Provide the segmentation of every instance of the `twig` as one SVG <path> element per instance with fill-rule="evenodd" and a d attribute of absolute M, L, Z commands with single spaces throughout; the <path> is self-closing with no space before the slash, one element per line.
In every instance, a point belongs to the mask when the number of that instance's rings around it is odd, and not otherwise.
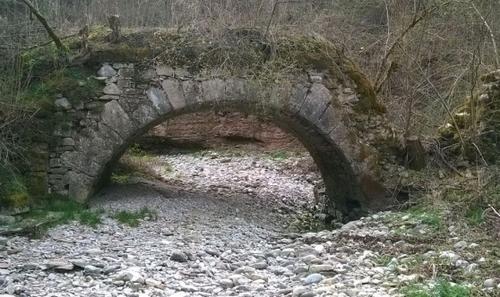
<path fill-rule="evenodd" d="M 41 47 L 46 46 L 54 42 L 54 40 L 51 40 L 44 42 L 40 44 L 35 45 L 30 47 L 23 48 L 22 50 L 30 50 Z M 60 38 L 61 41 L 64 40 L 77 36 L 78 36 L 78 33 L 73 34 L 69 35 Z"/>
<path fill-rule="evenodd" d="M 375 92 L 379 93 L 383 85 L 387 80 L 391 73 L 392 67 L 387 67 L 389 57 L 391 56 L 394 51 L 396 47 L 407 34 L 419 23 L 423 20 L 430 14 L 435 11 L 440 7 L 446 6 L 452 1 L 448 1 L 439 6 L 434 6 L 422 12 L 419 16 L 415 15 L 412 21 L 395 40 L 390 47 L 386 52 L 381 62 L 379 70 L 376 76 L 375 83 Z"/>
<path fill-rule="evenodd" d="M 264 40 L 267 39 L 267 38 L 273 18 L 275 14 L 277 7 L 279 4 L 290 3 L 299 3 L 306 2 L 303 0 L 280 0 L 275 0 L 274 3 L 272 11 L 266 27 L 266 30 L 264 36 Z"/>
<path fill-rule="evenodd" d="M 495 214 L 500 218 L 500 213 L 490 204 L 488 205 Z"/>
<path fill-rule="evenodd" d="M 472 6 L 476 13 L 481 19 L 483 23 L 489 32 L 493 47 L 493 48 L 495 55 L 495 68 L 498 68 L 500 65 L 500 58 L 498 50 L 496 43 L 494 34 L 492 29 L 477 7 L 476 6 L 473 1 L 470 1 L 471 6 Z"/>

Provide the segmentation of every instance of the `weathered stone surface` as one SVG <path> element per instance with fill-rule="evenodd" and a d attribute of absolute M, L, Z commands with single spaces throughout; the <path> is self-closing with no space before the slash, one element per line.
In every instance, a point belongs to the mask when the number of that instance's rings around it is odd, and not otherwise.
<path fill-rule="evenodd" d="M 223 99 L 225 95 L 225 84 L 223 80 L 219 79 L 214 79 L 212 80 L 207 80 L 202 82 L 202 86 L 203 94 L 204 101 L 215 102 L 223 100 Z"/>
<path fill-rule="evenodd" d="M 167 79 L 162 82 L 162 86 L 167 96 L 168 100 L 170 104 L 174 110 L 178 110 L 184 108 L 186 105 L 186 103 L 182 89 L 182 88 L 179 81 L 174 79 Z"/>
<path fill-rule="evenodd" d="M 56 99 L 54 103 L 55 107 L 59 109 L 65 110 L 69 110 L 73 107 L 72 106 L 68 99 L 63 97 L 63 98 Z"/>
<path fill-rule="evenodd" d="M 116 70 L 110 65 L 108 64 L 104 64 L 98 71 L 97 73 L 99 77 L 102 77 L 109 78 L 117 74 Z"/>
<path fill-rule="evenodd" d="M 293 113 L 299 112 L 306 98 L 308 92 L 308 88 L 305 86 L 301 84 L 300 84 L 295 87 L 291 96 L 288 103 L 288 110 Z"/>
<path fill-rule="evenodd" d="M 125 138 L 131 133 L 134 127 L 132 122 L 127 114 L 116 100 L 114 100 L 109 102 L 104 105 L 104 109 L 101 115 L 102 122 L 109 127 L 118 134 Z"/>
<path fill-rule="evenodd" d="M 187 81 L 182 81 L 182 88 L 186 102 L 186 104 L 190 105 L 192 107 L 198 106 L 198 102 L 199 103 L 203 102 L 202 95 L 201 83 L 197 81 L 193 80 L 185 80 Z"/>
<path fill-rule="evenodd" d="M 172 67 L 163 65 L 160 65 L 156 67 L 156 71 L 157 75 L 162 76 L 166 76 L 170 77 L 174 76 L 174 70 Z"/>
<path fill-rule="evenodd" d="M 315 122 L 319 121 L 320 117 L 322 116 L 329 104 L 331 104 L 331 96 L 329 91 L 324 85 L 315 83 L 311 88 L 310 91 L 301 107 L 300 112 L 303 116 Z"/>
<path fill-rule="evenodd" d="M 147 96 L 149 99 L 153 104 L 157 111 L 162 114 L 168 112 L 170 109 L 170 105 L 168 104 L 166 96 L 163 90 L 160 89 L 155 87 L 152 87 L 147 90 Z"/>
<path fill-rule="evenodd" d="M 103 90 L 103 93 L 107 95 L 119 95 L 122 93 L 118 86 L 114 83 L 108 83 Z"/>
<path fill-rule="evenodd" d="M 112 162 L 132 141 L 131 136 L 143 134 L 149 128 L 172 116 L 182 113 L 200 111 L 204 109 L 231 110 L 235 109 L 247 113 L 262 114 L 273 119 L 279 126 L 293 133 L 313 155 L 323 175 L 327 194 L 331 201 L 329 210 L 333 210 L 335 205 L 342 211 L 348 211 L 349 205 L 362 205 L 365 200 L 364 194 L 359 189 L 368 184 L 377 184 L 368 161 L 361 153 L 368 151 L 355 133 L 351 133 L 348 118 L 344 116 L 343 107 L 332 103 L 332 96 L 319 75 L 299 75 L 294 85 L 286 84 L 263 88 L 253 80 L 235 77 L 226 79 L 214 78 L 203 80 L 196 80 L 187 72 L 182 69 L 173 69 L 165 65 L 134 75 L 135 65 L 116 66 L 117 71 L 109 65 L 103 65 L 100 75 L 108 77 L 100 99 L 90 103 L 96 106 L 84 106 L 90 111 L 86 114 L 78 113 L 78 129 L 73 128 L 67 133 L 59 133 L 63 138 L 53 151 L 60 154 L 61 165 L 54 168 L 49 181 L 55 191 L 68 191 L 80 200 L 87 199 L 89 194 L 93 192 Z M 62 110 L 72 109 L 60 97 Z M 348 200 L 358 202 L 348 204 Z M 60 175 L 65 176 L 62 181 Z M 352 95 L 357 95 L 351 90 Z M 346 93 L 350 90 L 342 90 Z"/>

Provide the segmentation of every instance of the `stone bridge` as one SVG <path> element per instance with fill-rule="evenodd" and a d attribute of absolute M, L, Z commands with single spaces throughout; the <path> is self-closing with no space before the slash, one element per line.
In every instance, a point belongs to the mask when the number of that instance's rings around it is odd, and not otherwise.
<path fill-rule="evenodd" d="M 332 215 L 354 216 L 370 208 L 379 208 L 386 195 L 384 188 L 378 180 L 372 156 L 373 148 L 366 144 L 354 126 L 352 105 L 358 98 L 353 86 L 339 86 L 334 89 L 326 87 L 322 72 L 307 73 L 295 78 L 292 83 L 275 83 L 265 87 L 253 80 L 244 78 L 207 76 L 203 78 L 192 75 L 185 70 L 172 68 L 164 65 L 148 66 L 131 63 L 101 63 L 95 69 L 97 73 L 96 79 L 101 80 L 103 88 L 98 97 L 74 104 L 62 97 L 54 101 L 59 113 L 70 119 L 54 132 L 57 139 L 56 144 L 49 147 L 49 167 L 47 176 L 49 191 L 68 195 L 79 201 L 84 201 L 93 195 L 109 177 L 113 166 L 130 145 L 140 136 L 153 127 L 177 115 L 208 110 L 237 111 L 255 115 L 273 121 L 276 125 L 295 136 L 308 150 L 318 166 L 324 181 L 328 198 L 328 212 Z"/>

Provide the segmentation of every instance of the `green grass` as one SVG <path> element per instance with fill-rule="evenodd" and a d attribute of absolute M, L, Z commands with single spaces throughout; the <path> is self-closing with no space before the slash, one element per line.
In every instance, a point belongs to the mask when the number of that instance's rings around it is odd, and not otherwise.
<path fill-rule="evenodd" d="M 384 266 L 384 267 L 388 266 L 391 261 L 393 258 L 393 256 L 389 255 L 382 255 L 376 258 L 376 264 L 380 266 Z"/>
<path fill-rule="evenodd" d="M 282 151 L 274 151 L 269 153 L 269 157 L 274 160 L 285 160 L 291 157 L 290 152 Z"/>
<path fill-rule="evenodd" d="M 117 184 L 126 184 L 128 183 L 131 176 L 131 173 L 125 172 L 113 172 L 111 176 L 111 182 Z"/>
<path fill-rule="evenodd" d="M 0 209 L 5 208 L 9 208 L 20 209 L 28 206 L 29 201 L 29 197 L 28 190 L 26 186 L 23 178 L 17 174 L 12 169 L 5 166 L 0 165 Z"/>
<path fill-rule="evenodd" d="M 100 211 L 98 212 L 90 210 L 85 210 L 80 213 L 78 218 L 80 223 L 94 228 L 98 226 L 97 225 L 101 224 L 101 213 Z"/>
<path fill-rule="evenodd" d="M 474 206 L 469 209 L 466 214 L 467 221 L 472 225 L 475 226 L 477 226 L 485 222 L 484 212 L 483 208 L 482 208 L 478 206 Z"/>
<path fill-rule="evenodd" d="M 86 205 L 76 202 L 64 196 L 51 194 L 40 199 L 24 217 L 26 219 L 30 219 L 36 221 L 42 221 L 46 220 L 50 222 L 47 226 L 51 227 L 68 223 L 72 221 L 77 221 L 84 225 L 95 227 L 101 223 L 101 215 L 102 211 L 88 209 Z"/>
<path fill-rule="evenodd" d="M 157 218 L 157 213 L 145 207 L 138 211 L 133 212 L 125 211 L 121 211 L 114 214 L 113 217 L 119 222 L 123 224 L 125 224 L 131 227 L 135 227 L 139 226 L 141 220 L 148 218 L 148 219 L 153 220 Z"/>
<path fill-rule="evenodd" d="M 434 210 L 430 210 L 425 208 L 417 207 L 415 207 L 408 210 L 408 214 L 410 215 L 412 219 L 414 219 L 435 229 L 436 230 L 440 230 L 443 226 L 443 222 L 441 216 L 441 215 L 438 211 Z"/>
<path fill-rule="evenodd" d="M 471 296 L 471 290 L 463 285 L 453 284 L 447 281 L 441 280 L 434 286 L 430 288 L 422 285 L 413 285 L 403 288 L 401 293 L 406 297 L 467 297 Z"/>

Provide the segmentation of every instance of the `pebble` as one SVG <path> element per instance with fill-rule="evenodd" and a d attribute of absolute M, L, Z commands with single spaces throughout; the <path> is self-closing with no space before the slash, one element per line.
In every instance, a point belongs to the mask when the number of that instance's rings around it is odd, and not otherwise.
<path fill-rule="evenodd" d="M 467 243 L 466 241 L 460 241 L 454 244 L 454 249 L 458 250 L 462 250 L 466 248 L 468 244 Z"/>
<path fill-rule="evenodd" d="M 319 264 L 315 265 L 311 265 L 309 268 L 309 271 L 314 273 L 325 272 L 334 272 L 334 268 L 332 265 L 324 264 Z"/>
<path fill-rule="evenodd" d="M 496 280 L 492 278 L 488 279 L 486 279 L 483 284 L 483 287 L 486 288 L 491 289 L 489 288 L 494 288 L 496 285 Z"/>
<path fill-rule="evenodd" d="M 288 230 L 288 223 L 313 203 L 312 187 L 319 178 L 318 172 L 303 171 L 300 167 L 311 160 L 301 156 L 277 162 L 261 156 L 226 157 L 222 154 L 210 155 L 183 154 L 179 156 L 162 156 L 155 166 L 168 163 L 172 175 L 165 184 L 143 181 L 133 184 L 111 186 L 103 190 L 91 203 L 91 207 L 112 213 L 120 210 L 137 211 L 145 207 L 156 211 L 158 219 L 142 222 L 136 229 L 125 226 L 108 216 L 94 229 L 75 222 L 51 229 L 47 236 L 33 240 L 22 237 L 9 238 L 8 246 L 15 246 L 18 252 L 10 255 L 0 249 L 0 269 L 6 270 L 0 278 L 0 294 L 40 297 L 45 296 L 70 296 L 135 297 L 158 296 L 193 297 L 216 296 L 262 297 L 281 296 L 308 297 L 318 296 L 353 297 L 380 297 L 397 296 L 397 288 L 405 281 L 422 281 L 421 277 L 407 272 L 397 277 L 398 268 L 411 264 L 408 260 L 412 255 L 395 255 L 387 267 L 377 264 L 376 260 L 385 247 L 394 248 L 390 238 L 391 230 L 383 222 L 387 211 L 373 217 L 348 223 L 338 230 L 302 233 Z M 442 253 L 427 253 L 429 257 L 439 256 L 452 259 L 457 264 L 460 258 L 456 252 L 449 251 Z M 366 236 L 377 239 L 373 245 L 362 244 Z M 402 248 L 411 247 L 410 241 L 400 243 Z M 55 273 L 56 267 L 65 269 L 64 273 Z M 464 270 L 478 267 L 467 263 Z M 254 192 L 244 194 L 246 188 L 252 188 Z M 0 244 L 7 244 L 7 239 L 0 238 Z M 345 240 L 344 236 L 352 235 L 353 239 Z M 288 208 L 294 211 L 277 211 Z M 497 285 L 493 278 L 492 288 Z"/>
<path fill-rule="evenodd" d="M 304 280 L 304 284 L 308 285 L 318 283 L 322 281 L 323 280 L 323 276 L 321 274 L 317 273 L 315 273 L 308 275 Z"/>
<path fill-rule="evenodd" d="M 174 251 L 170 257 L 170 258 L 172 261 L 181 262 L 187 262 L 188 260 L 188 258 L 186 254 L 180 251 Z"/>

